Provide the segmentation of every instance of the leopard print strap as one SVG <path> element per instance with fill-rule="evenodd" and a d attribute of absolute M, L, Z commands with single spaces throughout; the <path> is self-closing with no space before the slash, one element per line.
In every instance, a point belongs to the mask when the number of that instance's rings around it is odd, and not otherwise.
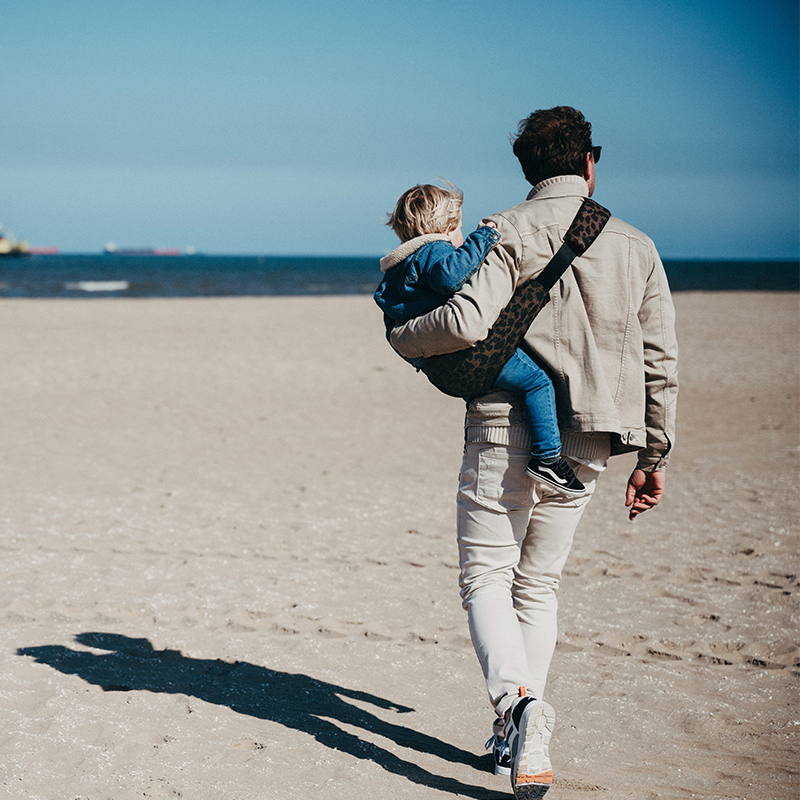
<path fill-rule="evenodd" d="M 585 198 L 577 214 L 564 237 L 564 243 L 568 244 L 577 256 L 582 256 L 599 234 L 610 218 L 611 214 L 608 210 L 590 198 Z"/>
<path fill-rule="evenodd" d="M 583 254 L 589 246 L 597 237 L 611 216 L 609 211 L 589 198 L 585 198 L 578 212 L 569 227 L 564 238 L 564 242 L 545 268 L 537 277 L 540 284 L 548 291 L 552 288 L 572 263 L 575 258 Z"/>
<path fill-rule="evenodd" d="M 426 358 L 421 368 L 433 385 L 446 394 L 457 397 L 470 398 L 486 392 L 493 385 L 505 363 L 510 359 L 533 320 L 550 298 L 548 293 L 536 280 L 530 280 L 517 289 L 486 338 L 473 347 L 453 353 Z"/>

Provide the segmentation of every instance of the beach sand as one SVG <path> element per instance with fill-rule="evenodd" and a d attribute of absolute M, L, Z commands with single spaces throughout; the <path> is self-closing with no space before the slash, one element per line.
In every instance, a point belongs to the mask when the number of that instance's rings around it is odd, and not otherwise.
<path fill-rule="evenodd" d="M 510 798 L 508 779 L 493 776 L 483 744 L 491 733 L 491 712 L 457 592 L 454 502 L 462 439 L 463 403 L 438 393 L 390 350 L 369 296 L 305 298 L 0 300 L 0 552 L 0 797 L 52 800 L 347 798 Z M 676 295 L 680 357 L 679 433 L 663 504 L 631 524 L 622 503 L 631 457 L 613 459 L 582 522 L 562 585 L 559 641 L 547 694 L 558 715 L 551 751 L 556 778 L 547 800 L 682 798 L 785 800 L 798 798 L 798 594 L 798 298 L 796 294 L 690 293 Z"/>

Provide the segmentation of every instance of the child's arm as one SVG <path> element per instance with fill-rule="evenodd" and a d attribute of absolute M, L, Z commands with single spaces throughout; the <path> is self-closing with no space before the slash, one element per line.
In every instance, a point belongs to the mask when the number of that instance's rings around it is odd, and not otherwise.
<path fill-rule="evenodd" d="M 444 242 L 436 243 L 428 249 L 420 261 L 420 279 L 435 292 L 449 297 L 461 288 L 477 271 L 485 258 L 501 238 L 494 225 L 485 225 L 480 227 L 466 238 L 463 245 L 457 249 Z"/>
<path fill-rule="evenodd" d="M 484 339 L 513 295 L 519 279 L 519 264 L 523 246 L 518 231 L 501 217 L 494 216 L 503 241 L 490 252 L 480 269 L 466 285 L 442 306 L 427 314 L 394 327 L 391 334 L 391 345 L 406 358 L 428 357 L 457 351 L 471 346 Z"/>

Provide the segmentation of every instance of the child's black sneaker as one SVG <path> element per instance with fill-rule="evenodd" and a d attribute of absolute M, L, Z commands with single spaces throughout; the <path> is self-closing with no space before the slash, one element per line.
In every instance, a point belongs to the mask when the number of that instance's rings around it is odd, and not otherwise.
<path fill-rule="evenodd" d="M 568 496 L 578 496 L 584 494 L 586 490 L 584 485 L 578 480 L 571 468 L 564 458 L 559 456 L 552 459 L 531 458 L 526 469 L 526 474 L 534 480 L 548 487 Z"/>

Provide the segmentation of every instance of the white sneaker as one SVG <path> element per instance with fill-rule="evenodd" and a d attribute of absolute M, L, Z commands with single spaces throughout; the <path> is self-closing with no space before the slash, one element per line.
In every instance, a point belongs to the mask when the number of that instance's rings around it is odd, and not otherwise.
<path fill-rule="evenodd" d="M 511 772 L 511 757 L 504 731 L 504 720 L 498 717 L 493 724 L 493 734 L 485 745 L 485 749 L 492 747 L 493 751 L 494 774 L 502 776 L 510 776 Z"/>
<path fill-rule="evenodd" d="M 505 738 L 510 750 L 511 762 L 511 784 L 516 800 L 538 800 L 543 797 L 553 783 L 553 773 L 549 755 L 549 744 L 554 726 L 555 716 L 553 708 L 545 702 L 526 695 L 525 687 L 520 687 L 520 698 L 515 700 L 511 707 L 508 719 L 505 724 Z"/>

